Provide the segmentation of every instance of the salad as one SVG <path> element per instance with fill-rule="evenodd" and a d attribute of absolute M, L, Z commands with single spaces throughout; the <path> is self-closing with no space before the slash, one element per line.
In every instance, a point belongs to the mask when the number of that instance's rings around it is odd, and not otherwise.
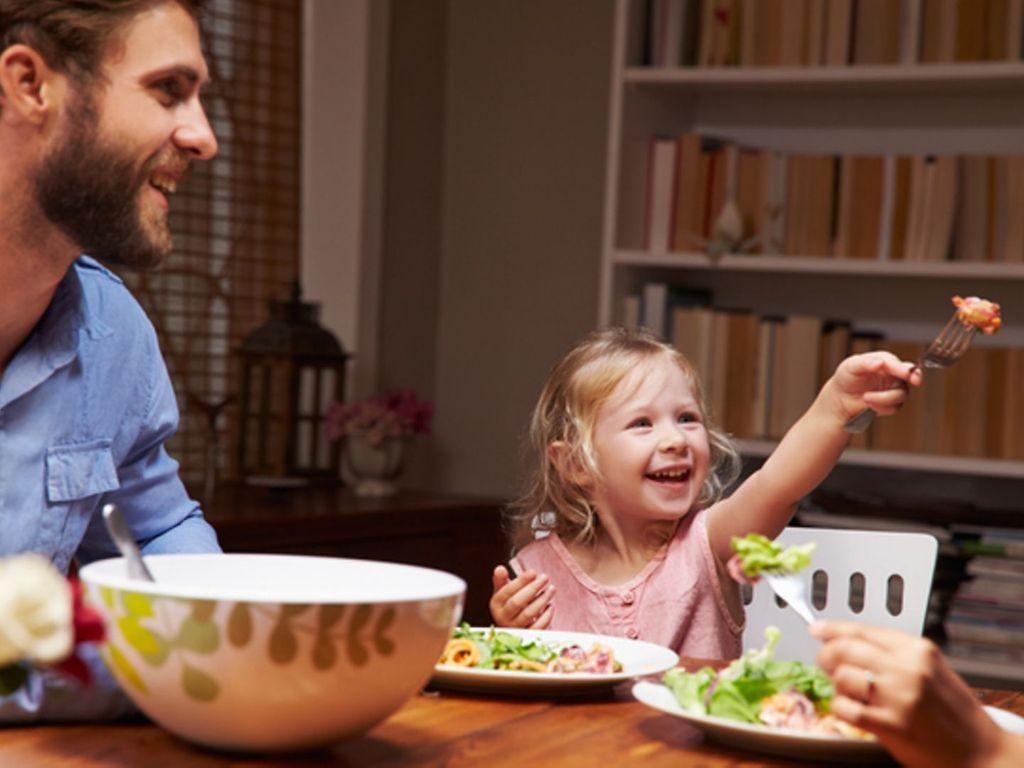
<path fill-rule="evenodd" d="M 816 544 L 810 543 L 783 548 L 761 534 L 752 533 L 742 537 L 732 537 L 731 546 L 736 556 L 730 560 L 730 573 L 735 577 L 741 574 L 745 580 L 755 580 L 764 572 L 795 573 L 809 566 Z"/>
<path fill-rule="evenodd" d="M 707 666 L 691 674 L 680 668 L 669 669 L 662 681 L 673 693 L 680 706 L 690 714 L 707 715 L 753 724 L 816 733 L 866 739 L 874 738 L 869 734 L 839 719 L 829 712 L 834 691 L 831 681 L 817 666 L 797 661 L 774 661 L 774 649 L 780 637 L 778 627 L 768 627 L 765 632 L 766 644 L 762 649 L 752 649 L 720 671 Z"/>
<path fill-rule="evenodd" d="M 476 630 L 464 622 L 455 629 L 438 663 L 442 665 L 497 670 L 554 673 L 577 673 L 608 674 L 622 671 L 622 664 L 615 659 L 612 649 L 596 642 L 589 650 L 577 645 L 557 646 L 537 640 L 527 640 L 492 627 L 488 630 Z"/>

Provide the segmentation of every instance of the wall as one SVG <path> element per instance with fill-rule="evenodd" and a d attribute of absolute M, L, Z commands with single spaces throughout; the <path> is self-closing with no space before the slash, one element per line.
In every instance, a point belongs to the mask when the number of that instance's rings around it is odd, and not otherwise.
<path fill-rule="evenodd" d="M 381 188 L 387 64 L 387 32 L 389 4 L 386 0 L 305 0 L 303 120 L 303 176 L 301 249 L 302 281 L 306 299 L 321 303 L 321 322 L 339 337 L 346 349 L 357 354 L 350 366 L 349 392 L 366 392 L 374 387 L 376 374 L 375 343 L 381 220 Z"/>
<path fill-rule="evenodd" d="M 506 495 L 515 492 L 520 480 L 519 448 L 532 405 L 548 370 L 574 340 L 593 327 L 596 318 L 612 25 L 612 2 L 589 0 L 450 0 L 447 4 L 441 227 L 435 367 L 436 431 L 409 482 L 454 491 Z M 411 138 L 420 134 L 419 126 L 406 126 Z M 382 346 L 399 342 L 381 338 Z"/>

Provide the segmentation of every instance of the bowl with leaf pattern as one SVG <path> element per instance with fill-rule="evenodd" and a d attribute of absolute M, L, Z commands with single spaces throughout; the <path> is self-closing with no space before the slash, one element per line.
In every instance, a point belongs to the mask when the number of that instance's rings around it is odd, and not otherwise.
<path fill-rule="evenodd" d="M 123 557 L 91 563 L 79 571 L 87 601 L 103 615 L 108 633 L 100 654 L 121 686 L 141 711 L 165 729 L 188 740 L 221 750 L 278 751 L 313 748 L 362 734 L 396 710 L 427 681 L 451 631 L 460 618 L 466 585 L 461 579 L 442 571 L 377 561 L 283 555 L 233 554 L 147 555 L 155 583 L 130 579 Z"/>

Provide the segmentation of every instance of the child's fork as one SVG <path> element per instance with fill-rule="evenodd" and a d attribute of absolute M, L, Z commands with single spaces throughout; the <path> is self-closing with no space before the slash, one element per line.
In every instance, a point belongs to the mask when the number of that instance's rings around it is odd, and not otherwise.
<path fill-rule="evenodd" d="M 816 620 L 807 599 L 804 579 L 795 573 L 775 572 L 766 571 L 761 574 L 776 595 L 783 600 L 809 624 Z"/>
<path fill-rule="evenodd" d="M 915 368 L 945 368 L 951 366 L 961 358 L 967 350 L 976 330 L 976 326 L 961 321 L 958 317 L 958 312 L 954 312 L 952 317 L 939 333 L 915 364 Z M 867 429 L 876 416 L 875 411 L 868 408 L 850 419 L 844 426 L 846 432 L 859 433 Z M 895 388 L 905 388 L 906 384 L 900 380 Z"/>

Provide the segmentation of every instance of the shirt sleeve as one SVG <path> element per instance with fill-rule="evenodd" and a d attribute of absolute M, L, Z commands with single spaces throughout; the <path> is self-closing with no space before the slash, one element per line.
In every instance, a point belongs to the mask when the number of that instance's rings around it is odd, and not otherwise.
<path fill-rule="evenodd" d="M 78 562 L 83 563 L 109 556 L 116 556 L 117 552 L 105 529 L 100 511 L 105 503 L 114 503 L 120 508 L 144 554 L 221 552 L 214 530 L 205 520 L 198 503 L 189 497 L 178 474 L 178 464 L 166 451 L 165 442 L 177 429 L 179 414 L 173 389 L 163 360 L 157 351 L 154 363 L 154 384 L 149 406 L 133 444 L 117 468 L 119 488 L 104 495 L 99 501 L 77 554 Z"/>

